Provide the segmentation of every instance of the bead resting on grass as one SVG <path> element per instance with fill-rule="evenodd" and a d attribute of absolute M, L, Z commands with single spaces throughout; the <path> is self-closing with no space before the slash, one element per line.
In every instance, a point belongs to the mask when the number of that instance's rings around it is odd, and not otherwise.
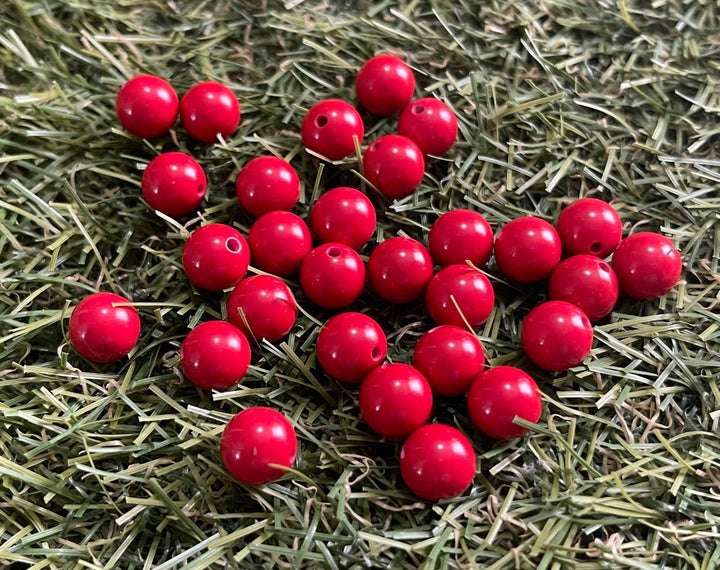
<path fill-rule="evenodd" d="M 137 136 L 151 139 L 156 138 L 166 133 L 176 123 L 179 107 L 178 96 L 170 84 L 162 78 L 152 75 L 140 75 L 129 80 L 120 88 L 116 100 L 116 114 L 123 128 L 132 134 Z"/>

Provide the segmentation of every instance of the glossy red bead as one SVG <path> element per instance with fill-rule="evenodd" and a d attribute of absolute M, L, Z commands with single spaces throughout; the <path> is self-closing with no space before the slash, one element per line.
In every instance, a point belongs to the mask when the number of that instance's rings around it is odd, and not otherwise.
<path fill-rule="evenodd" d="M 251 350 L 247 338 L 237 327 L 226 321 L 215 320 L 199 324 L 188 334 L 182 344 L 180 352 L 180 361 L 185 376 L 194 384 L 203 389 L 224 390 L 240 382 L 248 370 L 251 359 Z"/>
<path fill-rule="evenodd" d="M 609 203 L 593 198 L 583 198 L 574 201 L 564 208 L 558 217 L 555 226 L 565 252 L 570 255 L 589 254 L 604 258 L 614 251 L 622 237 L 622 223 L 618 213 Z"/>
<path fill-rule="evenodd" d="M 376 213 L 372 203 L 365 194 L 353 188 L 345 187 L 338 187 L 327 191 L 313 205 L 310 216 L 310 226 L 318 240 L 322 243 L 332 242 L 345 244 L 354 249 L 358 250 L 371 239 L 376 229 Z"/>
<path fill-rule="evenodd" d="M 493 438 L 504 440 L 514 439 L 525 434 L 529 430 L 513 422 L 516 416 L 532 423 L 537 423 L 542 411 L 541 395 L 535 381 L 525 372 L 517 368 L 509 366 L 497 366 L 480 373 L 470 387 L 467 398 L 468 412 L 473 423 L 481 432 Z"/>
<path fill-rule="evenodd" d="M 188 239 L 183 249 L 182 262 L 187 277 L 196 287 L 210 291 L 220 291 L 234 286 L 247 274 L 250 258 L 250 251 L 247 242 L 239 231 L 225 224 L 210 224 L 195 230 Z"/>
<path fill-rule="evenodd" d="M 558 234 L 552 225 L 542 219 L 530 216 L 525 216 L 513 220 L 501 228 L 496 235 L 494 247 L 495 258 L 498 268 L 508 277 L 522 283 L 532 283 L 547 278 L 561 259 L 562 247 Z"/>
<path fill-rule="evenodd" d="M 466 326 L 463 317 L 471 327 L 477 327 L 488 319 L 493 310 L 494 302 L 494 291 L 490 282 L 484 274 L 470 266 L 457 264 L 445 267 L 435 274 L 428 284 L 425 294 L 426 307 L 429 315 L 436 323 L 455 325 L 462 327 Z"/>
<path fill-rule="evenodd" d="M 283 281 L 271 275 L 256 275 L 244 279 L 238 283 L 228 297 L 227 302 L 227 312 L 229 321 L 239 329 L 250 339 L 254 339 L 258 341 L 265 339 L 270 342 L 277 342 L 287 335 L 294 325 L 297 315 L 297 306 L 296 301 L 290 289 Z"/>
<path fill-rule="evenodd" d="M 672 241 L 661 234 L 650 232 L 641 232 L 632 235 L 621 241 L 613 255 L 612 266 L 617 276 L 620 288 L 623 293 L 638 300 L 646 300 L 656 298 L 666 294 L 671 291 L 679 279 L 682 271 L 682 259 L 679 251 L 675 249 Z"/>
<path fill-rule="evenodd" d="M 206 177 L 202 168 L 191 156 L 178 152 L 168 152 L 155 157 L 148 165 L 143 174 L 141 184 L 142 192 L 145 199 L 152 208 L 172 217 L 178 217 L 191 213 L 197 209 L 206 193 L 207 183 Z"/>
<path fill-rule="evenodd" d="M 364 125 L 360 116 L 356 109 L 347 102 L 337 99 L 327 99 L 317 103 L 310 108 L 303 119 L 301 127 L 301 135 L 302 143 L 310 150 L 332 161 L 340 160 L 356 153 L 355 138 L 361 144 L 364 136 Z"/>
<path fill-rule="evenodd" d="M 457 138 L 458 130 L 457 118 L 452 110 L 443 102 L 434 98 L 422 98 L 413 101 L 401 112 L 398 122 L 398 133 L 414 141 L 420 149 L 424 155 L 442 156 L 451 148 Z"/>
<path fill-rule="evenodd" d="M 379 324 L 369 316 L 355 312 L 345 312 L 332 317 L 324 324 L 317 338 L 316 349 L 318 362 L 327 375 L 342 383 L 359 383 L 375 368 L 383 362 L 387 354 L 387 342 L 385 334 Z"/>
<path fill-rule="evenodd" d="M 336 309 L 345 307 L 357 300 L 363 291 L 366 275 L 365 265 L 357 252 L 348 246 L 337 243 L 327 243 L 319 246 L 314 249 L 306 256 L 301 265 L 299 278 L 302 289 L 305 294 L 312 302 L 321 307 L 329 309 Z"/>
<path fill-rule="evenodd" d="M 400 199 L 412 193 L 422 181 L 425 169 L 425 162 L 421 151 L 413 141 L 400 135 L 386 135 L 372 142 L 363 155 L 363 171 L 366 178 L 380 193 L 390 200 Z"/>
<path fill-rule="evenodd" d="M 300 194 L 300 181 L 296 171 L 286 160 L 273 156 L 262 156 L 250 160 L 240 171 L 236 180 L 236 194 L 240 204 L 247 213 L 256 218 L 271 211 L 283 210 L 290 211 L 297 204 Z"/>
<path fill-rule="evenodd" d="M 312 249 L 312 236 L 306 223 L 299 217 L 291 212 L 283 211 L 274 211 L 263 215 L 254 222 L 248 231 L 248 242 L 251 253 L 252 265 L 263 271 L 280 276 L 289 276 L 298 272 L 303 260 Z"/>
<path fill-rule="evenodd" d="M 418 370 L 406 364 L 400 363 L 389 363 L 378 367 L 371 371 L 361 384 L 358 399 L 361 416 L 371 429 L 384 437 L 397 438 L 404 437 L 427 422 L 431 414 L 433 403 L 432 391 L 428 382 Z"/>
<path fill-rule="evenodd" d="M 477 212 L 465 209 L 456 209 L 443 214 L 433 223 L 428 236 L 428 244 L 430 253 L 436 264 L 443 266 L 466 263 L 468 261 L 478 268 L 482 267 L 489 259 L 492 253 L 493 245 L 493 231 L 484 217 Z"/>
<path fill-rule="evenodd" d="M 475 378 L 483 369 L 485 359 L 482 345 L 476 336 L 467 330 L 454 325 L 442 325 L 432 329 L 421 336 L 416 344 L 413 354 L 413 365 L 422 373 L 429 383 L 434 393 L 441 396 L 458 396 L 466 393 L 470 385 Z"/>
<path fill-rule="evenodd" d="M 129 80 L 120 88 L 116 100 L 116 113 L 123 128 L 134 135 L 146 138 L 155 138 L 164 134 L 174 125 L 177 118 L 179 107 L 178 95 L 168 82 L 159 77 L 151 75 L 140 75 Z"/>
<path fill-rule="evenodd" d="M 427 501 L 435 501 L 457 497 L 469 488 L 475 476 L 476 464 L 476 457 L 471 443 L 465 435 L 457 429 L 448 425 L 436 423 L 422 426 L 410 434 L 402 446 L 399 460 L 402 479 L 414 494 Z"/>
<path fill-rule="evenodd" d="M 394 237 L 380 243 L 371 253 L 368 260 L 367 269 L 369 282 L 373 290 L 383 299 L 392 303 L 407 303 L 415 301 L 421 298 L 434 272 L 433 261 L 427 249 L 419 242 L 413 239 L 405 237 Z"/>
<path fill-rule="evenodd" d="M 127 355 L 136 345 L 141 329 L 140 319 L 136 310 L 125 297 L 109 292 L 102 292 L 89 295 L 79 302 L 71 314 L 68 326 L 70 342 L 77 352 L 86 359 L 101 363 L 117 361 Z"/>
<path fill-rule="evenodd" d="M 413 72 L 400 58 L 390 55 L 377 55 L 365 62 L 358 72 L 355 81 L 355 89 L 358 103 L 371 113 L 381 116 L 388 116 L 400 111 L 408 104 L 413 95 L 415 87 L 415 81 Z"/>
<path fill-rule="evenodd" d="M 227 87 L 216 82 L 208 81 L 194 85 L 185 93 L 180 102 L 180 115 L 182 124 L 188 134 L 193 138 L 206 143 L 217 142 L 219 136 L 226 138 L 230 137 L 238 127 L 241 115 L 240 105 L 233 91 Z"/>
<path fill-rule="evenodd" d="M 260 485 L 272 482 L 282 477 L 293 464 L 296 458 L 298 446 L 297 438 L 294 428 L 287 418 L 278 411 L 265 407 L 253 407 L 242 411 L 233 417 L 226 426 L 221 437 L 220 452 L 223 463 L 230 474 L 240 482 L 251 485 Z"/>
<path fill-rule="evenodd" d="M 553 271 L 548 282 L 548 290 L 550 299 L 570 302 L 579 307 L 587 316 L 591 322 L 597 322 L 610 314 L 618 301 L 619 293 L 618 280 L 611 266 L 600 258 L 593 255 L 576 255 L 568 258 L 559 263 Z"/>
<path fill-rule="evenodd" d="M 593 341 L 593 330 L 589 319 L 579 307 L 564 301 L 549 301 L 537 305 L 526 317 L 521 328 L 521 345 L 529 359 L 541 368 L 550 371 L 560 371 L 569 369 L 580 364 L 590 352 Z"/>

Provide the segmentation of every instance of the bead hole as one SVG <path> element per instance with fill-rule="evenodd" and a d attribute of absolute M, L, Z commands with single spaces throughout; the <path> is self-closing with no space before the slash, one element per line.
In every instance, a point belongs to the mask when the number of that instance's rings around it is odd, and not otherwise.
<path fill-rule="evenodd" d="M 605 262 L 599 264 L 599 266 L 600 270 L 606 273 L 608 273 L 610 272 L 610 268 L 607 263 L 603 263 Z"/>
<path fill-rule="evenodd" d="M 205 191 L 205 187 L 203 184 L 199 184 L 197 188 L 197 195 L 200 196 L 204 195 Z"/>
<path fill-rule="evenodd" d="M 603 247 L 602 243 L 598 241 L 599 242 L 595 242 L 590 245 L 590 250 L 593 254 L 597 254 L 598 253 L 603 249 Z"/>
<path fill-rule="evenodd" d="M 412 107 L 412 113 L 415 114 L 419 114 L 423 113 L 425 109 L 423 105 L 416 105 Z"/>
<path fill-rule="evenodd" d="M 230 252 L 235 253 L 239 252 L 241 248 L 239 240 L 235 238 L 228 238 L 226 241 L 226 247 Z"/>
<path fill-rule="evenodd" d="M 378 360 L 381 356 L 381 351 L 380 347 L 376 346 L 372 348 L 371 355 L 371 356 L 373 360 Z"/>
<path fill-rule="evenodd" d="M 381 145 L 379 142 L 375 142 L 370 145 L 370 149 L 371 151 L 375 151 L 379 149 Z"/>
<path fill-rule="evenodd" d="M 315 122 L 318 127 L 323 127 L 327 125 L 328 123 L 328 119 L 326 116 L 322 115 L 317 117 Z"/>
<path fill-rule="evenodd" d="M 334 258 L 340 257 L 341 253 L 340 248 L 333 246 L 334 247 L 330 247 L 327 251 L 328 256 Z"/>

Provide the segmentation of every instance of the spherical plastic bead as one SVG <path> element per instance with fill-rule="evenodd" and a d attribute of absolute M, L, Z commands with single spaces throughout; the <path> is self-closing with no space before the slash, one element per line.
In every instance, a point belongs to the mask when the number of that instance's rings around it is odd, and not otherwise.
<path fill-rule="evenodd" d="M 611 266 L 600 258 L 593 255 L 576 255 L 568 258 L 559 263 L 553 271 L 548 282 L 548 290 L 550 299 L 570 302 L 579 307 L 587 316 L 591 322 L 596 322 L 601 320 L 611 313 L 618 300 L 619 294 L 619 287 L 617 278 Z"/>
<path fill-rule="evenodd" d="M 360 116 L 356 109 L 347 102 L 337 99 L 327 99 L 317 103 L 310 108 L 302 121 L 301 130 L 302 143 L 310 150 L 332 161 L 341 160 L 356 153 L 355 138 L 360 145 L 364 136 L 364 125 Z"/>
<path fill-rule="evenodd" d="M 344 244 L 359 251 L 372 237 L 376 228 L 376 213 L 373 205 L 367 196 L 358 190 L 347 187 L 336 187 L 321 195 L 312 208 L 310 218 L 310 227 L 321 244 L 331 242 Z"/>
<path fill-rule="evenodd" d="M 458 125 L 456 117 L 452 110 L 443 102 L 434 98 L 422 98 L 411 102 L 401 113 L 398 122 L 398 133 L 414 141 L 420 149 L 424 155 L 442 156 L 451 148 L 457 138 L 458 130 Z"/>
<path fill-rule="evenodd" d="M 189 136 L 202 142 L 209 143 L 217 142 L 219 136 L 226 138 L 232 135 L 239 125 L 241 114 L 240 104 L 231 89 L 221 84 L 210 81 L 206 81 L 195 85 L 188 90 L 180 101 L 180 114 L 182 124 Z"/>
<path fill-rule="evenodd" d="M 297 305 L 294 297 L 289 287 L 282 281 L 276 277 L 269 275 L 258 275 L 245 278 L 239 282 L 230 294 L 227 300 L 227 312 L 229 321 L 243 332 L 249 339 L 253 338 L 258 341 L 265 339 L 270 342 L 277 342 L 287 335 L 294 325 L 297 314 Z"/>
<path fill-rule="evenodd" d="M 250 251 L 247 242 L 240 232 L 230 226 L 223 224 L 209 224 L 194 231 L 187 241 L 183 249 L 182 262 L 187 277 L 196 287 L 210 291 L 220 291 L 234 286 L 247 274 L 250 258 Z"/>
<path fill-rule="evenodd" d="M 560 260 L 562 251 L 561 243 L 558 235 L 553 226 L 542 219 L 530 216 L 525 216 L 513 220 L 502 227 L 496 235 L 494 249 L 496 263 L 501 271 L 508 277 L 522 283 L 533 283 L 548 277 Z"/>
<path fill-rule="evenodd" d="M 392 303 L 407 303 L 415 301 L 421 298 L 434 272 L 432 259 L 426 248 L 419 242 L 413 239 L 404 237 L 394 237 L 380 243 L 371 253 L 368 260 L 367 270 L 370 286 L 383 299 Z"/>
<path fill-rule="evenodd" d="M 337 243 L 329 243 L 320 245 L 311 251 L 305 258 L 300 269 L 300 283 L 303 291 L 312 302 L 323 308 L 334 309 L 345 307 L 358 299 L 364 287 L 366 275 L 365 265 L 357 252 L 348 246 Z"/>
<path fill-rule="evenodd" d="M 555 224 L 564 251 L 569 255 L 588 254 L 604 258 L 614 251 L 622 237 L 622 222 L 616 210 L 609 204 L 601 200 L 593 198 L 581 198 L 571 203 L 562 210 Z"/>
<path fill-rule="evenodd" d="M 248 242 L 253 266 L 266 272 L 279 276 L 290 276 L 298 272 L 303 261 L 312 249 L 312 236 L 306 223 L 299 217 L 291 212 L 283 211 L 274 211 L 263 215 L 254 222 L 248 231 Z"/>
<path fill-rule="evenodd" d="M 413 141 L 400 135 L 386 135 L 372 142 L 363 155 L 363 172 L 368 181 L 382 194 L 390 200 L 400 199 L 412 193 L 422 181 L 425 169 L 425 162 L 421 151 Z"/>
<path fill-rule="evenodd" d="M 271 211 L 283 210 L 290 211 L 297 204 L 300 194 L 300 181 L 296 171 L 286 160 L 273 156 L 262 156 L 250 160 L 240 171 L 236 180 L 236 194 L 240 204 L 247 213 L 256 218 Z"/>
<path fill-rule="evenodd" d="M 377 55 L 365 62 L 358 72 L 355 81 L 355 90 L 359 104 L 371 113 L 381 116 L 388 116 L 400 111 L 408 104 L 413 95 L 415 87 L 415 81 L 413 72 L 404 62 L 397 57 L 390 55 Z"/>
<path fill-rule="evenodd" d="M 457 264 L 445 267 L 435 274 L 428 284 L 425 294 L 426 305 L 429 316 L 438 324 L 450 324 L 460 326 L 465 326 L 465 320 L 473 328 L 480 325 L 487 320 L 492 312 L 494 303 L 494 291 L 490 282 L 484 274 L 470 266 Z"/>
<path fill-rule="evenodd" d="M 159 77 L 151 75 L 141 75 L 128 80 L 119 90 L 116 100 L 116 112 L 119 120 L 124 129 L 136 136 L 147 138 L 155 138 L 164 134 L 176 123 L 179 107 L 179 103 L 177 94 L 168 82 Z"/>
<path fill-rule="evenodd" d="M 489 259 L 492 253 L 493 245 L 493 233 L 491 227 L 482 215 L 472 210 L 456 209 L 443 214 L 435 221 L 430 230 L 428 237 L 429 250 L 433 260 L 439 265 L 444 266 L 469 262 L 478 268 L 483 266 Z"/>
<path fill-rule="evenodd" d="M 202 168 L 191 156 L 178 152 L 168 152 L 155 157 L 148 165 L 143 174 L 141 184 L 142 192 L 145 199 L 151 207 L 169 216 L 178 217 L 191 213 L 197 209 L 206 193 L 207 183 L 206 177 Z"/>

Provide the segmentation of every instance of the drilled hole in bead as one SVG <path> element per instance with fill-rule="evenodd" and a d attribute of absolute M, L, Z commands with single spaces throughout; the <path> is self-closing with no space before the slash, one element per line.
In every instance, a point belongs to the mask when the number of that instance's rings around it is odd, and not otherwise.
<path fill-rule="evenodd" d="M 598 253 L 603 249 L 603 247 L 602 243 L 598 241 L 599 242 L 595 242 L 590 245 L 590 250 L 593 254 L 597 254 Z"/>
<path fill-rule="evenodd" d="M 205 192 L 205 186 L 201 184 L 199 184 L 197 188 L 197 195 L 199 196 L 203 196 Z"/>
<path fill-rule="evenodd" d="M 326 116 L 322 115 L 317 117 L 315 122 L 318 127 L 323 127 L 327 125 L 328 123 L 328 119 Z"/>
<path fill-rule="evenodd" d="M 334 247 L 330 247 L 327 251 L 328 256 L 335 258 L 339 257 L 341 254 L 340 248 L 333 246 Z"/>
<path fill-rule="evenodd" d="M 610 272 L 610 268 L 607 263 L 603 263 L 605 262 L 599 264 L 599 266 L 600 270 L 606 273 L 608 273 Z"/>
<path fill-rule="evenodd" d="M 375 142 L 370 145 L 370 149 L 371 151 L 375 151 L 379 149 L 381 145 L 380 144 L 379 142 Z"/>
<path fill-rule="evenodd" d="M 230 252 L 235 253 L 239 252 L 241 248 L 241 246 L 239 240 L 235 238 L 228 238 L 226 241 L 226 247 Z"/>
<path fill-rule="evenodd" d="M 423 105 L 416 105 L 412 107 L 412 113 L 415 114 L 419 114 L 423 113 L 425 109 Z"/>
<path fill-rule="evenodd" d="M 371 356 L 373 360 L 378 360 L 381 356 L 382 352 L 379 346 L 374 346 L 371 352 Z"/>

